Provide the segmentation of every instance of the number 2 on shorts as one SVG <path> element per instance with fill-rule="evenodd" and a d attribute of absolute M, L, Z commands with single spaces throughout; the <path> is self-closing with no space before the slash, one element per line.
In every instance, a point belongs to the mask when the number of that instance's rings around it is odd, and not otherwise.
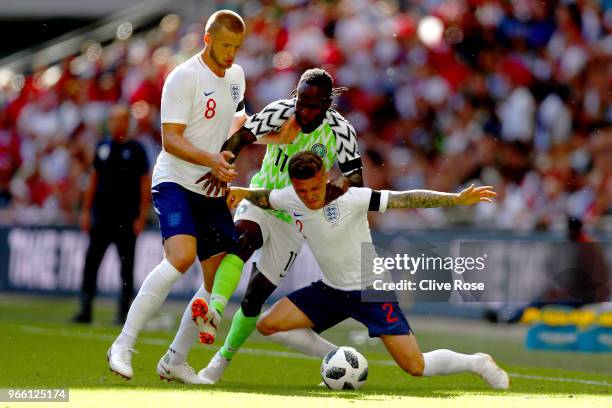
<path fill-rule="evenodd" d="M 383 310 L 387 311 L 386 320 L 389 323 L 394 323 L 398 321 L 398 317 L 391 316 L 394 310 L 393 304 L 389 303 L 385 303 L 381 306 Z"/>

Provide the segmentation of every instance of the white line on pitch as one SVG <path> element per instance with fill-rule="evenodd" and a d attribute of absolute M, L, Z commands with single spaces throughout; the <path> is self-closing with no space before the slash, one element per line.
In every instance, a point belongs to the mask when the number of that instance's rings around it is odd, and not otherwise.
<path fill-rule="evenodd" d="M 117 336 L 111 335 L 77 332 L 64 329 L 59 330 L 26 325 L 19 326 L 22 331 L 33 334 L 43 334 L 56 335 L 64 337 L 79 338 L 100 341 L 111 342 L 115 340 Z M 575 383 L 579 384 L 603 386 L 612 387 L 612 384 L 604 381 L 585 380 L 559 377 L 552 377 L 513 373 L 509 373 L 510 377 L 558 382 Z M 246 354 L 269 356 L 297 359 L 308 359 L 313 360 L 318 358 L 299 353 L 242 347 L 239 352 Z M 168 340 L 142 337 L 138 339 L 138 342 L 148 345 L 163 346 L 169 345 Z M 397 365 L 393 360 L 367 360 L 371 364 L 390 366 Z M 216 351 L 219 347 L 214 345 L 206 345 L 200 344 L 199 348 Z"/>
<path fill-rule="evenodd" d="M 520 378 L 551 381 L 562 382 L 575 383 L 591 385 L 612 386 L 612 384 L 602 381 L 587 380 L 575 379 L 556 377 L 550 377 L 533 375 L 514 373 L 509 373 L 510 377 Z"/>

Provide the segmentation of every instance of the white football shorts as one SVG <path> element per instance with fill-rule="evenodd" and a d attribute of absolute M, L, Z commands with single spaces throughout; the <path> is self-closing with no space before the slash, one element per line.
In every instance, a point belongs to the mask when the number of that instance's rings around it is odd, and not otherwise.
<path fill-rule="evenodd" d="M 263 240 L 263 246 L 254 253 L 251 260 L 257 264 L 257 267 L 262 274 L 275 285 L 279 286 L 283 278 L 291 270 L 304 241 L 296 225 L 281 220 L 267 211 L 260 208 L 244 199 L 237 209 L 234 218 L 234 222 L 241 220 L 248 220 L 257 223 L 260 227 Z"/>

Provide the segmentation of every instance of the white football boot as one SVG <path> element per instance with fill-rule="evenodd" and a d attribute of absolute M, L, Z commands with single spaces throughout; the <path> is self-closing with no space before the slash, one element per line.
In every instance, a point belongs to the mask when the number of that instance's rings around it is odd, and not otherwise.
<path fill-rule="evenodd" d="M 191 303 L 192 319 L 198 328 L 199 334 L 199 342 L 206 344 L 214 344 L 216 334 L 221 320 L 221 317 L 217 311 L 209 306 L 205 299 L 201 298 L 197 298 Z"/>
<path fill-rule="evenodd" d="M 214 384 L 219 382 L 224 372 L 229 365 L 231 360 L 228 360 L 223 357 L 217 351 L 209 363 L 207 367 L 199 371 L 198 376 L 199 377 L 208 384 Z"/>
<path fill-rule="evenodd" d="M 167 351 L 165 355 L 160 359 L 157 365 L 157 373 L 161 380 L 174 381 L 189 384 L 211 384 L 211 382 L 206 381 L 206 379 L 199 377 L 195 372 L 195 371 L 186 361 L 180 364 L 171 364 L 171 352 Z"/>
<path fill-rule="evenodd" d="M 510 388 L 510 380 L 508 374 L 498 366 L 490 355 L 483 353 L 476 353 L 476 355 L 482 356 L 483 360 L 477 371 L 483 380 L 489 384 L 492 388 L 506 390 Z"/>
<path fill-rule="evenodd" d="M 131 363 L 132 355 L 137 350 L 113 344 L 107 351 L 107 358 L 110 370 L 114 373 L 128 380 L 133 377 L 133 371 Z"/>

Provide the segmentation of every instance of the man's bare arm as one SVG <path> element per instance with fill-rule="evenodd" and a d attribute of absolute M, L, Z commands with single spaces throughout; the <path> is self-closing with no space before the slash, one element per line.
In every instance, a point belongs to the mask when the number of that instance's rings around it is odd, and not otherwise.
<path fill-rule="evenodd" d="M 212 162 L 212 154 L 202 149 L 196 147 L 183 136 L 186 126 L 185 124 L 167 123 L 162 123 L 162 143 L 164 150 L 168 153 L 188 162 L 209 167 Z"/>
<path fill-rule="evenodd" d="M 259 139 L 256 138 L 252 132 L 244 127 L 239 129 L 226 141 L 222 147 L 222 151 L 228 151 L 232 153 L 234 157 L 228 160 L 229 163 L 234 163 L 242 149 L 251 143 L 270 144 L 288 144 L 292 142 L 300 131 L 294 116 L 291 116 L 281 127 L 278 131 L 271 132 Z M 203 182 L 202 189 L 206 192 L 215 195 L 219 192 L 224 194 L 228 184 L 210 174 L 208 172 L 195 182 L 198 183 Z"/>
<path fill-rule="evenodd" d="M 332 183 L 340 187 L 342 187 L 346 190 L 350 187 L 363 187 L 364 185 L 363 178 L 362 169 L 360 169 L 355 171 L 347 176 L 341 176 L 334 180 Z"/>
<path fill-rule="evenodd" d="M 251 131 L 243 127 L 241 127 L 238 131 L 233 134 L 230 138 L 226 140 L 221 149 L 223 151 L 229 151 L 234 154 L 234 158 L 229 162 L 233 163 L 236 159 L 241 150 L 248 145 L 255 142 L 257 140 Z"/>
<path fill-rule="evenodd" d="M 243 127 L 244 124 L 248 118 L 246 114 L 243 114 L 243 115 L 236 117 L 233 118 L 230 127 L 228 134 L 228 138 L 230 137 L 236 132 Z"/>
<path fill-rule="evenodd" d="M 198 148 L 188 141 L 183 135 L 186 125 L 173 123 L 162 123 L 162 141 L 163 147 L 166 152 L 186 161 L 208 167 L 210 167 L 215 174 L 225 181 L 230 181 L 234 179 L 236 175 L 234 170 L 234 166 L 227 162 L 231 159 L 231 154 L 227 152 L 215 153 L 211 153 Z"/>
<path fill-rule="evenodd" d="M 269 202 L 270 190 L 264 189 L 255 189 L 236 187 L 231 187 L 227 195 L 226 200 L 227 204 L 230 209 L 237 207 L 240 202 L 244 199 L 263 209 L 273 209 Z"/>
<path fill-rule="evenodd" d="M 249 194 L 245 197 L 247 200 L 261 208 L 266 209 L 272 209 L 269 200 L 270 194 L 270 190 L 262 189 L 252 189 Z"/>
<path fill-rule="evenodd" d="M 472 205 L 481 202 L 492 202 L 492 200 L 497 194 L 492 190 L 493 186 L 486 186 L 476 187 L 473 185 L 456 194 L 427 190 L 413 190 L 402 192 L 390 192 L 387 208 L 391 209 L 396 208 L 426 208 L 443 207 L 455 205 Z"/>
<path fill-rule="evenodd" d="M 387 208 L 429 208 L 450 206 L 455 204 L 457 194 L 439 192 L 427 190 L 410 190 L 412 191 L 398 192 L 390 192 Z"/>
<path fill-rule="evenodd" d="M 347 191 L 349 187 L 363 187 L 363 180 L 362 169 L 359 169 L 347 176 L 341 176 L 332 181 L 328 182 L 326 193 L 325 205 L 334 200 L 343 194 Z"/>

